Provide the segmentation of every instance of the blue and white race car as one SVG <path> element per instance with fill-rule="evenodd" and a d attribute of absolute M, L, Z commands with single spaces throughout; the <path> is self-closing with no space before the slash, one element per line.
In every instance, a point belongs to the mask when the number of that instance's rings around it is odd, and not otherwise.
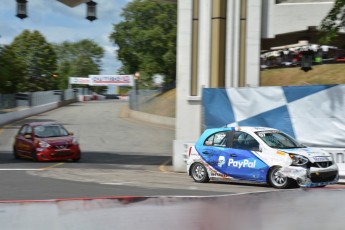
<path fill-rule="evenodd" d="M 208 182 L 209 180 L 220 181 L 242 181 L 258 183 L 266 183 L 276 188 L 288 188 L 296 184 L 302 187 L 320 187 L 337 183 L 339 178 L 337 166 L 330 154 L 320 149 L 308 147 L 299 143 L 293 138 L 286 134 L 278 130 L 264 127 L 225 127 L 205 130 L 194 146 L 190 148 L 187 163 L 187 173 L 197 182 Z"/>

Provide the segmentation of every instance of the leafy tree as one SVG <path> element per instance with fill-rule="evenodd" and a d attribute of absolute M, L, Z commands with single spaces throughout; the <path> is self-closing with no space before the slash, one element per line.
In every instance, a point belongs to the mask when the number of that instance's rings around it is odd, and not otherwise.
<path fill-rule="evenodd" d="M 101 60 L 104 54 L 104 49 L 91 40 L 86 39 L 76 42 L 70 42 L 66 41 L 60 44 L 55 44 L 54 48 L 55 48 L 58 58 L 58 67 L 59 73 L 58 84 L 60 89 L 67 89 L 69 77 L 86 77 L 92 74 L 99 74 L 101 64 Z"/>
<path fill-rule="evenodd" d="M 326 17 L 322 20 L 321 25 L 321 31 L 325 33 L 326 34 L 322 37 L 321 42 L 325 44 L 328 44 L 333 41 L 338 37 L 338 32 L 345 28 L 345 0 L 336 0 L 334 5 Z"/>
<path fill-rule="evenodd" d="M 18 35 L 10 45 L 11 50 L 13 50 L 15 56 L 19 62 L 24 68 L 22 81 L 17 85 L 17 89 L 21 91 L 39 91 L 55 89 L 56 87 L 56 80 L 51 76 L 56 72 L 57 66 L 57 59 L 56 54 L 51 44 L 48 43 L 40 32 L 36 31 L 30 32 L 29 30 L 25 30 L 19 35 Z"/>
<path fill-rule="evenodd" d="M 118 47 L 117 58 L 123 63 L 120 71 L 126 74 L 132 74 L 138 71 L 140 72 L 140 86 L 145 86 L 150 87 L 152 83 L 152 75 L 157 74 L 165 75 L 165 85 L 175 81 L 176 77 L 176 36 L 177 14 L 176 4 L 163 3 L 158 1 L 142 0 L 132 0 L 123 10 L 121 15 L 125 20 L 113 26 L 113 31 L 108 38 Z"/>
<path fill-rule="evenodd" d="M 0 45 L 0 93 L 13 93 L 18 92 L 17 87 L 17 86 L 21 81 L 23 74 L 24 68 L 21 64 L 16 58 L 15 54 L 12 49 L 8 46 L 5 46 L 1 47 Z"/>

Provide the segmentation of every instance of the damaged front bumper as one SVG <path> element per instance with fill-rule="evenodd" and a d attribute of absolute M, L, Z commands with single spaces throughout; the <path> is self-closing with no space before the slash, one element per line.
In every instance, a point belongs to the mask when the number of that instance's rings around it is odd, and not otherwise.
<path fill-rule="evenodd" d="M 326 168 L 319 168 L 313 167 L 307 168 L 296 166 L 290 166 L 284 167 L 278 172 L 282 174 L 282 176 L 283 176 L 296 180 L 296 181 L 300 187 L 320 187 L 337 183 L 339 179 L 338 170 L 338 168 L 336 164 L 334 164 Z"/>

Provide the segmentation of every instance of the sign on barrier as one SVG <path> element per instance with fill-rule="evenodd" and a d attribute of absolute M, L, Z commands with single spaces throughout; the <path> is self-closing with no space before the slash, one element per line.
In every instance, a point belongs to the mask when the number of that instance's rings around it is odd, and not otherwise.
<path fill-rule="evenodd" d="M 134 86 L 134 84 L 133 75 L 89 75 L 90 83 L 90 85 L 95 86 L 105 86 L 110 85 L 129 86 Z"/>
<path fill-rule="evenodd" d="M 88 78 L 72 77 L 70 77 L 69 80 L 69 84 L 85 84 L 89 85 L 90 83 L 90 79 Z"/>

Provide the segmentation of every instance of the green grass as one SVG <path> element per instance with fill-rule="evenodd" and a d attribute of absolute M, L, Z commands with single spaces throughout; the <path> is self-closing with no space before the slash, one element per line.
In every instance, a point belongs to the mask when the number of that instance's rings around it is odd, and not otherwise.
<path fill-rule="evenodd" d="M 140 106 L 140 111 L 142 112 L 149 113 L 162 116 L 171 117 L 175 117 L 176 91 L 176 89 L 173 89 L 159 95 L 148 102 Z"/>
<path fill-rule="evenodd" d="M 300 67 L 286 68 L 276 69 L 272 69 L 261 71 L 260 86 L 279 86 L 302 85 L 330 84 L 345 84 L 345 64 L 323 64 L 325 65 L 312 66 L 312 70 L 305 72 L 300 69 Z"/>

